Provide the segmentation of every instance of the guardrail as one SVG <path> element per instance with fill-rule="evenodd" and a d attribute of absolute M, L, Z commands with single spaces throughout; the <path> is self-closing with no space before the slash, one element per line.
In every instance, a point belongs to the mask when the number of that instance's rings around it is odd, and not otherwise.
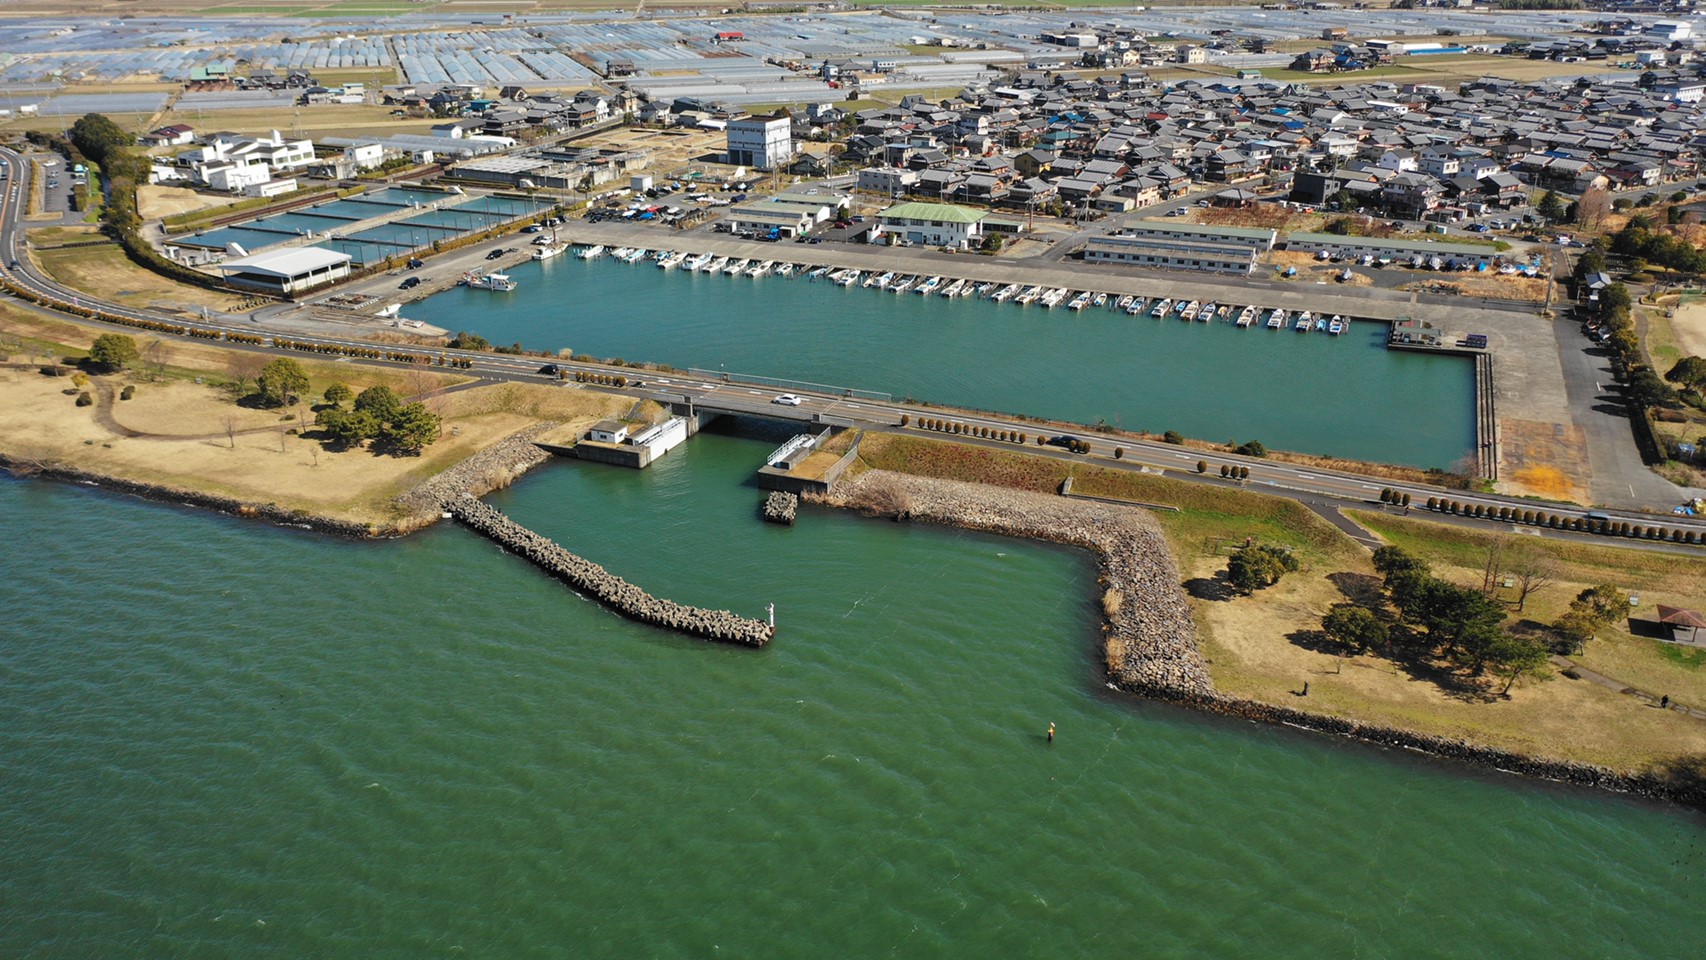
<path fill-rule="evenodd" d="M 881 402 L 893 402 L 893 395 L 885 392 L 795 380 L 784 378 L 719 370 L 715 371 L 698 368 L 688 368 L 688 373 L 707 379 L 725 382 L 736 382 L 787 389 L 801 389 L 811 392 Z"/>

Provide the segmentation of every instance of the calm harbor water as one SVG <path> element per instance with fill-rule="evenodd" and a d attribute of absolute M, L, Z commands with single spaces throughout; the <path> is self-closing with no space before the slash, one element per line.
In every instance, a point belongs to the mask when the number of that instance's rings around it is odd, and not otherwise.
<path fill-rule="evenodd" d="M 520 289 L 506 295 L 457 287 L 408 308 L 408 315 L 449 329 L 476 331 L 494 342 L 704 368 L 871 389 L 930 401 L 1159 432 L 1171 430 L 1206 439 L 1260 440 L 1269 447 L 1426 467 L 1448 467 L 1474 446 L 1473 369 L 1468 359 L 1387 351 L 1382 323 L 1359 322 L 1344 337 L 1156 319 L 1091 308 L 1078 312 L 890 293 L 775 276 L 758 279 L 661 271 L 652 265 L 564 257 L 514 268 Z"/>
<path fill-rule="evenodd" d="M 15 957 L 849 956 L 1562 957 L 1685 956 L 1706 934 L 1700 818 L 1609 796 L 1559 789 L 1113 697 L 1099 685 L 1087 557 L 1044 545 L 812 510 L 791 530 L 760 524 L 749 476 L 771 440 L 704 433 L 645 473 L 562 461 L 494 497 L 512 515 L 663 596 L 759 615 L 773 601 L 783 630 L 771 648 L 754 652 L 679 638 L 621 621 L 455 526 L 384 544 L 346 542 L 49 483 L 0 479 L 0 596 L 7 626 L 0 647 L 0 955 Z"/>

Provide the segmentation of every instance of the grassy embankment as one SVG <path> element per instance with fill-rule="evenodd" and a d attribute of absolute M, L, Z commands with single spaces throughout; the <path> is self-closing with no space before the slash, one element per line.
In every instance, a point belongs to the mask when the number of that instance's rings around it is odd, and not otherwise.
<path fill-rule="evenodd" d="M 0 453 L 21 461 L 76 468 L 108 476 L 302 511 L 329 518 L 383 525 L 400 517 L 392 499 L 493 443 L 543 419 L 585 424 L 629 410 L 632 400 L 583 390 L 519 384 L 490 384 L 424 400 L 445 421 L 442 436 L 419 457 L 391 457 L 364 449 L 334 450 L 321 442 L 307 402 L 286 410 L 261 409 L 239 402 L 229 385 L 238 378 L 249 382 L 269 356 L 201 342 L 134 334 L 143 358 L 129 371 L 94 378 L 90 388 L 101 400 L 93 406 L 75 407 L 70 377 L 47 377 L 38 371 L 43 364 L 74 361 L 84 356 L 98 329 L 9 306 L 0 307 L 0 351 L 10 358 L 0 369 Z M 468 381 L 454 373 L 322 361 L 298 356 L 312 381 L 307 400 L 315 400 L 334 381 L 358 391 L 381 383 L 410 398 Z M 125 385 L 137 386 L 133 400 L 112 399 Z"/>
<path fill-rule="evenodd" d="M 199 314 L 201 307 L 223 311 L 239 309 L 243 296 L 178 283 L 131 262 L 119 244 L 106 240 L 97 227 L 40 228 L 31 232 L 31 257 L 43 272 L 69 288 L 129 306 L 156 309 L 187 316 Z M 93 245 L 81 245 L 92 241 L 104 241 Z"/>
<path fill-rule="evenodd" d="M 1232 695 L 1368 722 L 1474 741 L 1546 757 L 1586 761 L 1632 771 L 1681 754 L 1706 753 L 1706 723 L 1585 681 L 1524 682 L 1506 700 L 1494 696 L 1481 681 L 1371 656 L 1341 656 L 1324 649 L 1316 633 L 1322 616 L 1334 603 L 1377 598 L 1379 585 L 1366 552 L 1297 502 L 1240 490 L 1115 469 L 1081 459 L 1064 459 L 914 437 L 868 434 L 859 451 L 862 466 L 1053 493 L 1071 475 L 1076 493 L 1169 504 L 1181 511 L 1154 513 L 1173 550 L 1217 689 Z M 1550 622 L 1585 585 L 1606 581 L 1643 595 L 1642 611 L 1659 601 L 1701 606 L 1706 560 L 1521 537 L 1523 543 L 1559 556 L 1560 581 L 1535 595 L 1514 619 Z M 1649 690 L 1661 690 L 1683 702 L 1706 706 L 1706 660 L 1633 636 L 1620 624 L 1589 645 L 1581 664 Z M 1487 533 L 1370 513 L 1365 525 L 1430 560 L 1439 574 L 1462 585 L 1478 584 Z M 1233 596 L 1220 578 L 1228 552 L 1248 540 L 1289 546 L 1303 563 L 1300 571 L 1254 596 Z M 1306 680 L 1311 685 L 1308 698 L 1297 696 Z"/>

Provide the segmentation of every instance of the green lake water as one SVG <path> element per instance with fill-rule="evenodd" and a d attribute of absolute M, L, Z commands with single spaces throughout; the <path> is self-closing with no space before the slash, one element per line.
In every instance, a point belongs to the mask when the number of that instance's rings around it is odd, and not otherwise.
<path fill-rule="evenodd" d="M 661 271 L 649 262 L 632 265 L 564 256 L 511 269 L 520 289 L 504 294 L 455 287 L 406 309 L 409 316 L 454 330 L 470 330 L 498 343 L 654 362 L 868 389 L 935 402 L 1158 432 L 1172 430 L 1208 440 L 1258 440 L 1273 448 L 1427 467 L 1449 467 L 1474 446 L 1473 368 L 1467 359 L 1386 350 L 1384 324 L 1361 321 L 1342 337 L 1128 316 L 1106 308 L 1075 311 L 883 292 L 775 276 L 758 279 Z M 1240 289 L 1228 286 L 1228 299 L 1239 303 Z"/>
<path fill-rule="evenodd" d="M 1684 957 L 1706 937 L 1701 820 L 1693 814 L 1161 707 L 1106 692 L 1096 670 L 1092 564 L 1081 552 L 811 509 L 793 529 L 760 524 L 750 475 L 774 440 L 705 433 L 645 472 L 556 461 L 492 499 L 515 517 L 662 596 L 759 615 L 774 601 L 782 630 L 770 648 L 756 652 L 676 637 L 618 619 L 482 539 L 451 525 L 387 544 L 348 542 L 46 482 L 0 480 L 0 929 L 0 957 L 51 957 L 1217 957 Z"/>

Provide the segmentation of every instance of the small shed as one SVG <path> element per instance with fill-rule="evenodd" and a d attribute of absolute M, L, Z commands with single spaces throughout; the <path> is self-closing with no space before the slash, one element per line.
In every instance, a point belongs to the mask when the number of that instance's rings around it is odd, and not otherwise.
<path fill-rule="evenodd" d="M 628 436 L 628 426 L 621 422 L 613 420 L 605 420 L 599 422 L 590 428 L 586 438 L 594 442 L 613 444 L 621 444 L 626 443 Z"/>
<path fill-rule="evenodd" d="M 1706 628 L 1706 617 L 1697 611 L 1667 606 L 1660 604 L 1657 609 L 1660 624 L 1669 631 L 1671 641 L 1679 643 L 1695 644 L 1702 642 L 1700 631 Z"/>

